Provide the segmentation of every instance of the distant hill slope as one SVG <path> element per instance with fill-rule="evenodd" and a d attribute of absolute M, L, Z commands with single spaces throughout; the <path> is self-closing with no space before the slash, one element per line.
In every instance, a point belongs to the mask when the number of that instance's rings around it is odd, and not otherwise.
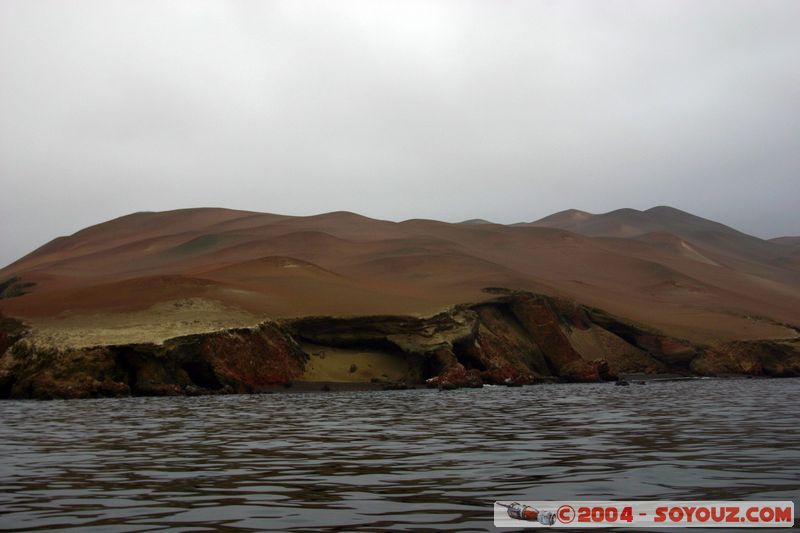
<path fill-rule="evenodd" d="M 796 237 L 765 241 L 712 221 L 667 206 L 641 211 L 625 209 L 597 215 L 571 209 L 531 223 L 501 226 L 478 219 L 452 224 L 433 220 L 382 221 L 343 211 L 302 217 L 213 208 L 137 213 L 114 219 L 56 239 L 0 271 L 0 284 L 15 277 L 14 287 L 26 287 L 0 300 L 0 312 L 34 320 L 141 311 L 165 301 L 199 298 L 262 316 L 281 317 L 321 314 L 334 315 L 430 313 L 449 305 L 486 299 L 485 287 L 502 287 L 563 295 L 684 337 L 703 341 L 787 335 L 776 322 L 800 325 L 800 253 L 793 248 Z"/>
<path fill-rule="evenodd" d="M 761 267 L 769 268 L 780 263 L 787 251 L 774 243 L 748 235 L 725 225 L 667 206 L 659 206 L 647 210 L 623 209 L 595 215 L 573 210 L 563 211 L 528 224 L 530 226 L 562 229 L 593 237 L 659 239 L 659 235 L 668 234 L 678 237 L 691 245 L 703 248 L 711 255 L 719 258 L 721 262 L 738 269 L 750 270 L 757 275 L 765 274 Z"/>
<path fill-rule="evenodd" d="M 787 236 L 783 237 L 775 238 L 769 240 L 769 242 L 782 245 L 798 248 L 800 248 L 800 236 Z"/>
<path fill-rule="evenodd" d="M 469 219 L 461 222 L 459 223 L 462 224 L 470 224 L 474 225 L 487 224 L 494 224 L 493 222 L 483 219 Z"/>
<path fill-rule="evenodd" d="M 667 231 L 682 236 L 693 235 L 706 232 L 715 232 L 734 235 L 745 235 L 740 232 L 722 224 L 690 214 L 668 206 L 659 206 L 642 211 L 626 208 L 597 215 L 575 210 L 569 210 L 551 215 L 530 224 L 535 226 L 554 227 L 592 236 L 629 237 L 651 232 Z"/>

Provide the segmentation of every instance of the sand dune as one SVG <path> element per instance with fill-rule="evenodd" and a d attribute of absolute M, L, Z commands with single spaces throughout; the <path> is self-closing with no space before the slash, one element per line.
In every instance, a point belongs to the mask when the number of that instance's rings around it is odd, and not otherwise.
<path fill-rule="evenodd" d="M 429 313 L 449 305 L 486 299 L 485 287 L 505 287 L 567 296 L 695 341 L 787 336 L 786 324 L 800 325 L 800 238 L 759 239 L 723 225 L 665 206 L 642 211 L 624 209 L 597 215 L 571 209 L 528 224 L 502 225 L 476 219 L 453 224 L 432 220 L 382 221 L 346 212 L 300 217 L 211 208 L 133 214 L 99 224 L 48 243 L 0 271 L 0 282 L 14 277 L 37 284 L 24 296 L 0 299 L 0 311 L 32 321 L 89 316 L 99 313 L 140 313 L 161 303 L 197 298 L 217 303 L 220 309 L 237 309 L 256 318 L 298 316 L 309 314 Z"/>

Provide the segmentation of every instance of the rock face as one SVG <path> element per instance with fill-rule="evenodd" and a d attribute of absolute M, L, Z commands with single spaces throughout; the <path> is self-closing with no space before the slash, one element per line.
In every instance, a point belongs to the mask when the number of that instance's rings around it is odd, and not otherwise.
<path fill-rule="evenodd" d="M 287 322 L 285 327 L 300 341 L 341 348 L 366 348 L 401 354 L 408 358 L 415 370 L 409 378 L 413 380 L 426 379 L 427 385 L 445 388 L 453 388 L 469 386 L 478 386 L 482 384 L 480 373 L 476 368 L 467 368 L 457 355 L 461 347 L 474 343 L 480 323 L 476 312 L 463 306 L 458 306 L 452 310 L 427 318 L 384 316 L 349 318 L 313 317 Z"/>
<path fill-rule="evenodd" d="M 585 325 L 585 314 L 578 309 L 574 314 L 559 313 L 559 302 L 542 296 L 523 294 L 510 299 L 510 307 L 512 312 L 533 341 L 544 348 L 547 359 L 554 374 L 570 381 L 598 381 L 610 378 L 607 362 L 603 360 L 589 361 L 582 358 L 569 341 L 563 327 L 576 327 Z M 565 307 L 562 302 L 561 307 Z"/>
<path fill-rule="evenodd" d="M 463 306 L 458 306 L 453 309 L 428 318 L 421 318 L 402 316 L 372 316 L 351 318 L 309 317 L 283 322 L 285 327 L 296 339 L 323 345 L 344 347 L 357 346 L 399 350 L 411 354 L 423 354 L 432 353 L 441 348 L 448 347 L 474 337 L 479 323 L 475 312 Z"/>
<path fill-rule="evenodd" d="M 800 342 L 796 339 L 789 341 L 742 341 L 725 343 L 707 350 L 698 357 L 691 361 L 690 366 L 693 372 L 701 375 L 714 376 L 730 374 L 741 374 L 757 376 L 772 376 L 783 377 L 800 376 Z"/>
<path fill-rule="evenodd" d="M 306 357 L 291 337 L 274 323 L 265 323 L 255 328 L 244 328 L 172 338 L 161 345 L 149 344 L 118 345 L 62 350 L 39 347 L 23 339 L 15 343 L 0 359 L 0 398 L 74 398 L 128 395 L 169 395 L 222 392 L 238 393 L 257 392 L 271 385 L 288 383 L 301 374 Z"/>
<path fill-rule="evenodd" d="M 402 383 L 421 384 L 447 389 L 487 384 L 522 385 L 540 380 L 585 381 L 612 380 L 625 373 L 676 373 L 688 375 L 739 375 L 800 376 L 800 340 L 732 342 L 715 346 L 697 346 L 575 302 L 531 293 L 495 290 L 496 299 L 473 305 L 461 305 L 431 317 L 371 316 L 349 318 L 313 317 L 264 323 L 252 328 L 240 328 L 171 338 L 160 344 L 105 345 L 71 350 L 39 345 L 27 338 L 25 326 L 18 321 L 0 316 L 0 398 L 74 398 L 129 395 L 162 395 L 258 392 L 277 385 L 288 385 L 301 378 L 309 357 L 300 344 L 351 350 L 368 350 L 392 355 L 408 362 L 408 372 Z"/>

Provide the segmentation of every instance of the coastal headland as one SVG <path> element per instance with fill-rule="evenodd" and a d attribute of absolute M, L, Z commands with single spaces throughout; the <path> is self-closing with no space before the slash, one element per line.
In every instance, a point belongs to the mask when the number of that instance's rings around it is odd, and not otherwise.
<path fill-rule="evenodd" d="M 305 218 L 210 208 L 129 215 L 56 239 L 0 271 L 0 398 L 77 398 L 107 396 L 242 393 L 363 386 L 372 388 L 512 386 L 554 381 L 612 381 L 626 375 L 729 376 L 800 376 L 800 249 L 795 238 L 763 240 L 673 208 L 659 207 L 645 211 L 623 210 L 597 215 L 570 210 L 530 223 L 503 225 L 480 220 L 451 223 L 428 220 L 390 222 L 339 212 Z"/>

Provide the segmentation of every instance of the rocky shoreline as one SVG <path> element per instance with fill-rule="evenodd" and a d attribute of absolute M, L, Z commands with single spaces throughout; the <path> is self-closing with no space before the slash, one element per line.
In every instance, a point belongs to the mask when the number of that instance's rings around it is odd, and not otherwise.
<path fill-rule="evenodd" d="M 436 315 L 422 318 L 409 316 L 312 317 L 264 322 L 256 326 L 180 336 L 158 343 L 115 344 L 78 348 L 43 347 L 31 339 L 24 324 L 11 318 L 0 318 L 0 399 L 183 395 L 267 392 L 289 388 L 300 390 L 324 389 L 327 384 L 304 382 L 303 375 L 313 353 L 309 346 L 346 350 L 367 350 L 393 358 L 404 366 L 401 378 L 375 380 L 363 387 L 381 389 L 428 386 L 446 389 L 492 385 L 521 385 L 553 381 L 576 382 L 613 381 L 626 374 L 692 376 L 800 376 L 800 337 L 786 340 L 737 341 L 707 346 L 675 338 L 628 320 L 564 299 L 531 293 L 495 289 L 495 299 L 479 303 L 458 305 Z M 335 388 L 359 387 L 355 382 Z"/>

